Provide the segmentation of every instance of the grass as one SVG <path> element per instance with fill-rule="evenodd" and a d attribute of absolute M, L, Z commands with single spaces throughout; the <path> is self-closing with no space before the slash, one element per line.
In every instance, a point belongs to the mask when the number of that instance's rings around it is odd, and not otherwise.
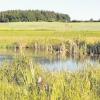
<path fill-rule="evenodd" d="M 51 30 L 60 31 L 64 31 L 75 30 L 73 31 L 78 30 L 82 31 L 80 30 L 84 30 L 89 31 L 87 30 L 96 31 L 100 31 L 100 23 L 98 22 L 87 22 L 75 23 L 71 23 L 57 22 L 22 22 L 24 23 L 20 22 L 15 22 L 11 23 L 1 23 L 0 26 L 0 30 L 13 30 L 11 29 L 16 30 Z"/>
<path fill-rule="evenodd" d="M 57 72 L 50 72 L 46 71 L 39 66 L 32 63 L 31 60 L 25 57 L 20 57 L 20 59 L 18 58 L 10 64 L 4 63 L 2 67 L 0 69 L 0 100 L 99 100 L 100 98 L 100 69 L 90 68 L 88 68 L 78 72 L 73 72 L 73 73 L 65 71 Z"/>
<path fill-rule="evenodd" d="M 7 45 L 12 44 L 16 42 L 24 45 L 29 43 L 33 41 L 37 41 L 45 43 L 44 44 L 48 42 L 48 43 L 52 43 L 49 41 L 58 41 L 56 42 L 60 41 L 60 42 L 68 40 L 72 40 L 76 38 L 79 38 L 86 41 L 87 42 L 91 43 L 96 42 L 100 40 L 100 23 L 69 23 L 53 22 L 31 22 L 27 23 L 29 22 L 24 23 L 23 21 L 23 23 L 19 22 L 20 23 L 0 23 L 0 46 L 2 47 Z"/>
<path fill-rule="evenodd" d="M 95 69 L 90 67 L 81 71 L 75 72 L 69 72 L 65 71 L 57 72 L 49 72 L 44 69 L 42 69 L 39 65 L 33 64 L 30 58 L 23 57 L 19 56 L 18 58 L 15 58 L 15 60 L 9 64 L 6 62 L 1 66 L 0 67 L 0 100 L 100 100 L 100 70 L 99 68 Z M 100 41 L 100 23 L 70 23 L 50 22 L 51 23 L 43 22 L 34 22 L 30 23 L 0 23 L 0 48 L 4 48 L 15 45 L 16 44 L 26 45 L 32 43 L 37 42 L 41 44 L 55 44 L 64 42 L 68 40 L 78 39 L 83 40 L 87 42 L 92 43 L 99 41 Z"/>

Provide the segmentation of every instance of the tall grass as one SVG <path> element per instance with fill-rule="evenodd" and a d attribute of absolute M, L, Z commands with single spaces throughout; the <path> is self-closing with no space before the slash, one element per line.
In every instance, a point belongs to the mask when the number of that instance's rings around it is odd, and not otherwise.
<path fill-rule="evenodd" d="M 19 57 L 9 64 L 8 63 L 4 63 L 0 68 L 0 100 L 99 100 L 100 98 L 100 69 L 91 68 L 85 69 L 81 71 L 75 72 L 59 71 L 61 72 L 51 72 L 47 71 L 38 65 L 33 64 L 31 60 L 28 58 L 22 56 L 19 60 Z"/>
<path fill-rule="evenodd" d="M 100 69 L 91 68 L 85 69 L 81 71 L 75 72 L 59 71 L 61 72 L 51 72 L 47 71 L 38 65 L 34 64 L 30 58 L 23 57 L 20 56 L 10 63 L 5 63 L 1 66 L 0 67 L 0 100 L 100 100 Z M 93 43 L 99 41 L 100 41 L 100 23 L 50 23 L 46 23 L 42 22 L 36 23 L 32 22 L 34 23 L 6 23 L 0 24 L 0 48 L 12 48 L 16 47 L 20 45 L 31 46 L 29 45 L 35 46 L 32 44 L 37 43 L 41 46 L 42 45 L 54 45 L 62 43 L 64 43 L 69 40 L 77 39 L 86 41 L 86 43 Z M 68 44 L 66 47 L 69 46 Z"/>

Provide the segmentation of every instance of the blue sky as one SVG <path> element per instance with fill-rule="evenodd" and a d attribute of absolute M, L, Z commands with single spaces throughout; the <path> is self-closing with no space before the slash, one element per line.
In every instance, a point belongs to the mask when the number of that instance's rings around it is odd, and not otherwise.
<path fill-rule="evenodd" d="M 96 19 L 100 19 L 100 0 L 0 0 L 0 11 L 17 9 L 23 9 L 21 10 L 32 9 L 47 10 L 49 10 L 57 12 L 65 13 L 70 15 L 72 19 L 76 19 L 85 20 L 92 18 Z"/>

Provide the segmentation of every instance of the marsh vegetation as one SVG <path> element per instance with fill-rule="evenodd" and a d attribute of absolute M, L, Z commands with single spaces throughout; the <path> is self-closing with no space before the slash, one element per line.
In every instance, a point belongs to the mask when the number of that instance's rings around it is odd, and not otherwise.
<path fill-rule="evenodd" d="M 0 100 L 55 100 L 99 100 L 100 98 L 100 88 L 99 90 L 100 84 L 100 62 L 99 58 L 100 52 L 100 23 L 76 23 L 54 22 L 31 22 L 27 23 L 23 22 L 23 23 L 19 22 L 21 23 L 0 23 L 0 50 L 7 50 L 4 53 L 0 51 L 0 58 L 2 63 L 1 65 L 0 63 Z M 60 63 L 62 63 L 62 68 L 64 64 L 67 68 L 68 63 L 74 67 L 76 67 L 73 65 L 80 63 L 81 70 L 75 70 L 74 68 L 74 71 L 66 69 L 66 70 L 62 69 L 58 70 L 47 70 L 45 67 L 47 61 L 48 62 L 47 67 L 49 66 L 49 60 L 51 65 L 50 66 L 52 69 L 52 66 L 57 65 L 56 69 L 58 68 Z M 70 62 L 71 58 L 74 59 L 75 63 Z M 58 63 L 53 65 L 51 62 L 57 62 L 58 60 Z M 5 61 L 2 61 L 3 56 L 4 58 L 5 56 Z M 96 60 L 87 59 L 87 57 L 91 58 Z M 8 63 L 7 61 L 8 57 L 10 59 Z M 24 50 L 28 52 L 24 54 Z M 8 51 L 11 50 L 13 51 L 13 53 Z M 10 54 L 14 56 L 9 56 Z M 85 61 L 89 61 L 88 63 Z M 30 51 L 31 49 L 32 53 Z M 38 58 L 40 59 L 35 59 Z M 92 66 L 91 64 L 92 61 Z"/>
<path fill-rule="evenodd" d="M 25 57 L 17 57 L 13 62 L 9 64 L 5 63 L 0 69 L 0 99 L 3 100 L 33 100 L 31 99 L 40 100 L 85 100 L 83 99 L 90 100 L 99 100 L 100 98 L 100 88 L 99 90 L 100 84 L 100 70 L 98 67 L 97 69 L 89 67 L 86 69 L 80 71 L 74 72 L 61 71 L 59 72 L 53 72 L 47 71 L 43 69 L 38 65 L 35 65 L 35 64 L 31 62 L 31 60 Z"/>

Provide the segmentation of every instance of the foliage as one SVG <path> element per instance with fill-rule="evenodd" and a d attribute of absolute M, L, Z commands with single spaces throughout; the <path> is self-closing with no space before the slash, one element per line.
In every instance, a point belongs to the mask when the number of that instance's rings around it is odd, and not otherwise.
<path fill-rule="evenodd" d="M 40 21 L 45 21 L 50 22 L 59 21 L 63 22 L 70 21 L 70 19 L 69 15 L 65 14 L 56 13 L 52 11 L 46 11 L 32 10 L 23 10 L 25 11 L 19 10 L 12 10 L 8 11 L 0 12 L 0 22 L 25 22 Z"/>

